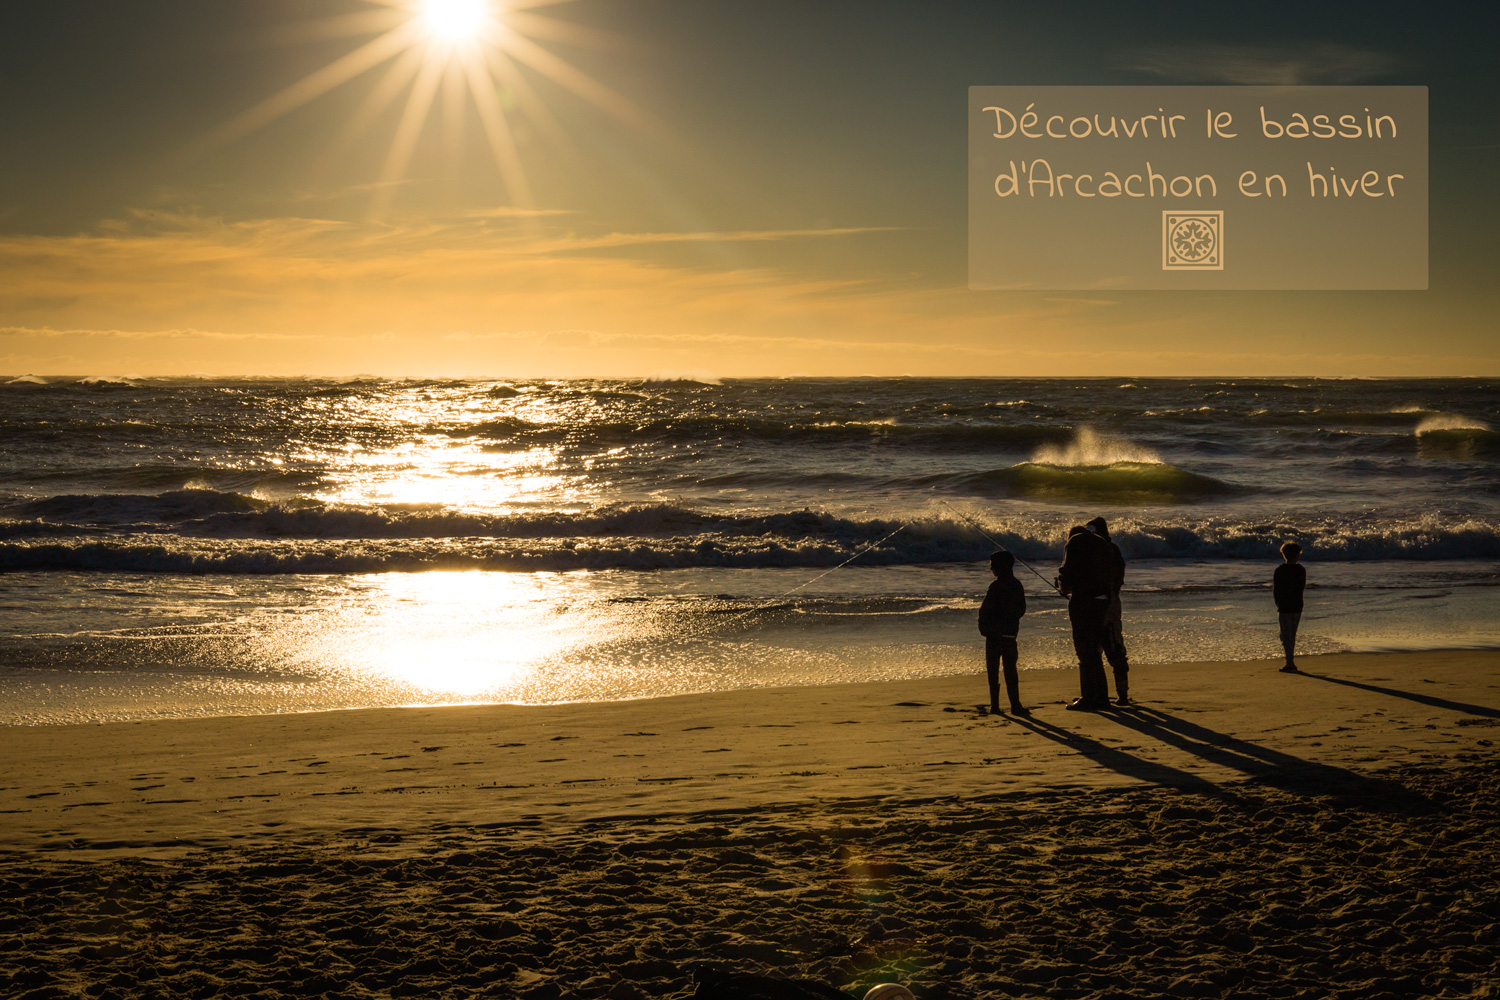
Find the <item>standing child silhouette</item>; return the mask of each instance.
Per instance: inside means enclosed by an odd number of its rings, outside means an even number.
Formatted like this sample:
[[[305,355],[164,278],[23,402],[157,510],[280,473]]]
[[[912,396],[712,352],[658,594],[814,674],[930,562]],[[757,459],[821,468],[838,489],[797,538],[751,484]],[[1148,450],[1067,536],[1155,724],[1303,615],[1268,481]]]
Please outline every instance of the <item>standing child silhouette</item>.
[[[1001,551],[993,554],[990,561],[991,569],[996,578],[989,588],[979,611],[978,629],[986,637],[985,658],[990,695],[990,712],[1000,714],[999,692],[1000,666],[1002,662],[1011,713],[1022,717],[1030,714],[1019,700],[1017,664],[1018,660],[1017,638],[1020,620],[1026,610],[1025,592],[1021,583],[1013,575],[1014,557],[1010,552]]]
[[[1273,596],[1278,612],[1280,638],[1285,656],[1285,664],[1280,672],[1299,672],[1294,660],[1294,647],[1301,614],[1303,610],[1303,593],[1306,581],[1306,569],[1299,562],[1302,549],[1296,542],[1288,541],[1279,548],[1285,563],[1276,568],[1273,577]]]

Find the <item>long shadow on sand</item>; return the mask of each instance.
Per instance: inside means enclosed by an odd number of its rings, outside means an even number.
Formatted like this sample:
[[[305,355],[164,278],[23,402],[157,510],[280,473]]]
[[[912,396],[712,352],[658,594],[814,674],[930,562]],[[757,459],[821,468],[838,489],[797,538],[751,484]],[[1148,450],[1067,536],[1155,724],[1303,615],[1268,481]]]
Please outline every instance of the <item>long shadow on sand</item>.
[[[1011,716],[1013,722],[1039,735],[1062,745],[1106,768],[1138,780],[1200,794],[1218,796],[1225,794],[1219,786],[1200,776],[1166,765],[1145,760],[1082,735],[1035,718]]]
[[[1432,707],[1493,719],[1500,719],[1500,709],[1449,700],[1413,692],[1334,677],[1324,674],[1319,674],[1302,671],[1300,675],[1314,679],[1405,699]]]
[[[1333,796],[1371,807],[1421,812],[1429,811],[1433,805],[1422,796],[1393,781],[1362,775],[1344,768],[1312,761],[1204,727],[1159,710],[1138,706],[1129,713],[1108,713],[1105,717],[1118,724],[1216,765],[1240,771],[1258,783],[1303,796]]]

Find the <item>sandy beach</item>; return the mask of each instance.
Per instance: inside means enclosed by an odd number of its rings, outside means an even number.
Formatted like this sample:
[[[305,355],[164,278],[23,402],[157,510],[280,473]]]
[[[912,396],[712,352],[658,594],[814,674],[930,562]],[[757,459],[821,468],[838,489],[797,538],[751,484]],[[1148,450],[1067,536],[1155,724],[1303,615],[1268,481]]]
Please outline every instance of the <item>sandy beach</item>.
[[[876,981],[904,981],[920,997],[1057,996],[1491,996],[1500,911],[1493,843],[1500,811],[1500,655],[1490,651],[1309,657],[1305,676],[1280,675],[1270,661],[1137,667],[1135,708],[1089,716],[1062,710],[1075,678],[1061,671],[1022,674],[1030,721],[980,712],[981,678],[763,690],[600,705],[449,707],[0,730],[5,895],[0,907],[6,996],[657,997],[692,995],[695,965],[818,980],[857,996]]]

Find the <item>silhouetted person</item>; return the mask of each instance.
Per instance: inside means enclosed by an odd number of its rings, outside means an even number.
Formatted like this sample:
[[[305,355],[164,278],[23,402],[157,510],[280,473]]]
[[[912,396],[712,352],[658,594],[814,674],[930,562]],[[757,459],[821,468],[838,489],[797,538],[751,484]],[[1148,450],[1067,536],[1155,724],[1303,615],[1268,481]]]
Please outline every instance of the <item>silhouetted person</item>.
[[[990,712],[1000,714],[999,693],[999,666],[1003,663],[1004,678],[1011,713],[1023,716],[1031,714],[1019,700],[1017,665],[1018,659],[1017,637],[1020,621],[1026,610],[1025,589],[1013,574],[1014,558],[1011,553],[1002,551],[991,554],[990,567],[996,579],[989,587],[979,611],[978,628],[985,637],[985,659],[990,695]]]
[[[1101,516],[1087,522],[1107,544],[1110,554],[1111,589],[1104,622],[1102,651],[1113,671],[1117,705],[1129,704],[1128,655],[1123,638],[1121,593],[1123,586],[1126,564],[1120,549],[1111,539],[1105,519]]]
[[[1303,593],[1306,582],[1306,569],[1299,562],[1302,547],[1294,541],[1287,541],[1279,548],[1285,563],[1276,568],[1273,577],[1273,596],[1278,612],[1280,640],[1285,654],[1285,665],[1281,668],[1281,672],[1299,672],[1294,660],[1294,648],[1301,614],[1303,610]]]
[[[1109,707],[1108,690],[1103,667],[1102,651],[1104,624],[1111,588],[1110,554],[1105,542],[1090,528],[1075,525],[1070,531],[1063,562],[1058,571],[1057,584],[1060,592],[1069,599],[1068,612],[1080,668],[1080,697],[1066,706],[1070,710],[1093,711]]]

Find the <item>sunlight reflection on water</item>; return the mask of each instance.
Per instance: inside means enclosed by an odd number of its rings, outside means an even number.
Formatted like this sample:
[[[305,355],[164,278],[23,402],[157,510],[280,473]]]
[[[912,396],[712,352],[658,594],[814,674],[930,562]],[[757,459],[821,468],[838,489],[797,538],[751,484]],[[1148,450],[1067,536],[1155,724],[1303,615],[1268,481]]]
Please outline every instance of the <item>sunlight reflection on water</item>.
[[[309,631],[283,635],[279,641],[305,645],[282,653],[317,665],[318,672],[340,674],[356,688],[409,690],[424,697],[447,695],[463,698],[517,699],[534,686],[539,665],[565,663],[569,653],[584,643],[591,617],[558,602],[558,574],[519,574],[467,572],[373,575],[360,580],[361,600],[329,610]],[[623,623],[610,622],[610,633],[618,635]]]

